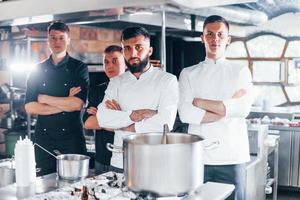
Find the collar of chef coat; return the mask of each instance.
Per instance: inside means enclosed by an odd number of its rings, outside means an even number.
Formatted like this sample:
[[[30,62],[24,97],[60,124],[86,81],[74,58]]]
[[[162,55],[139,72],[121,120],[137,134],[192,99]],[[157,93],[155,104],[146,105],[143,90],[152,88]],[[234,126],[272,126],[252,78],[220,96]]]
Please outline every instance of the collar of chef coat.
[[[225,56],[222,57],[216,60],[208,58],[208,57],[205,58],[204,63],[207,64],[219,64],[224,62],[225,60],[226,62]]]
[[[150,63],[150,66],[148,70],[142,73],[138,79],[130,72],[129,71],[130,75],[129,77],[135,80],[140,80],[147,79],[147,77],[151,76],[152,73],[151,72],[153,71],[153,67]]]
[[[49,59],[47,61],[47,65],[51,67],[57,68],[62,67],[66,65],[69,59],[69,54],[67,53],[65,57],[56,65],[54,64],[52,59],[52,55],[50,55]]]

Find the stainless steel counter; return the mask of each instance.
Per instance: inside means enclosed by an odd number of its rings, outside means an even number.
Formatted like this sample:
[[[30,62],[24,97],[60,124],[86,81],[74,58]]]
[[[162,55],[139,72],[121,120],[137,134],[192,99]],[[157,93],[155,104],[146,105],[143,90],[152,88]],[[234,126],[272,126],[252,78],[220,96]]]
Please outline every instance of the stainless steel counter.
[[[80,199],[80,196],[72,195],[71,194],[72,189],[82,187],[83,185],[90,186],[97,186],[101,185],[107,180],[105,174],[92,178],[86,179],[76,182],[71,182],[60,180],[58,179],[56,173],[48,175],[38,178],[37,180],[35,188],[17,188],[16,183],[2,188],[0,188],[0,200],[12,200],[23,199],[42,200],[46,199],[49,200],[60,199],[58,200],[67,199]],[[222,200],[227,198],[231,194],[234,189],[234,185],[209,182],[204,184],[198,189],[196,193],[188,197],[186,196],[184,197],[185,199],[218,200]],[[99,189],[98,197],[101,199],[120,199],[129,200],[129,194],[118,188],[110,189],[112,188],[107,188],[103,194],[103,189]],[[167,198],[158,198],[161,199],[182,199],[183,197],[169,197]]]
[[[46,193],[50,191],[56,190],[56,189],[71,185],[71,184],[75,182],[66,181],[58,179],[58,177],[56,173],[51,174],[40,177],[38,177],[36,183],[35,188],[34,186],[23,188],[18,188],[15,183],[2,188],[0,188],[0,199],[7,200],[24,199],[34,195]]]

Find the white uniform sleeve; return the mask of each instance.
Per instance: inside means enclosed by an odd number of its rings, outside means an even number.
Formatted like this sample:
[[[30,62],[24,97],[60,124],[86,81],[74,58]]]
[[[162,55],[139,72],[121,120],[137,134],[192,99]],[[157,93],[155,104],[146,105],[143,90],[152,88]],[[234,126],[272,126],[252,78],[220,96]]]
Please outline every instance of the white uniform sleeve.
[[[200,124],[201,121],[204,116],[206,111],[192,105],[193,100],[195,97],[193,94],[193,90],[190,82],[188,78],[188,71],[184,70],[183,70],[180,75],[179,80],[179,91],[180,95],[179,102],[178,110],[180,119],[183,123],[196,124]]]
[[[172,129],[175,121],[177,110],[178,101],[179,97],[178,84],[177,80],[175,76],[170,76],[166,78],[168,79],[167,80],[163,80],[161,86],[161,91],[160,95],[159,104],[157,108],[158,113],[152,117],[135,123],[135,129],[137,133],[162,132],[163,130],[163,125],[167,123],[171,131],[171,129]]]
[[[118,102],[119,102],[118,97],[118,85],[120,84],[120,80],[118,79],[112,79],[109,83],[109,84],[105,92],[105,95],[103,101],[98,105],[98,109],[97,114],[96,116],[99,123],[99,126],[104,128],[117,129],[121,128],[126,127],[134,123],[129,117],[132,111],[123,111],[108,109],[105,105],[105,101],[114,99]]]
[[[224,116],[228,118],[231,117],[239,117],[246,118],[250,111],[252,103],[253,103],[253,89],[251,73],[247,67],[243,67],[240,72],[239,74],[238,89],[245,89],[247,93],[243,96],[239,98],[233,98],[222,101],[226,109],[226,116]]]

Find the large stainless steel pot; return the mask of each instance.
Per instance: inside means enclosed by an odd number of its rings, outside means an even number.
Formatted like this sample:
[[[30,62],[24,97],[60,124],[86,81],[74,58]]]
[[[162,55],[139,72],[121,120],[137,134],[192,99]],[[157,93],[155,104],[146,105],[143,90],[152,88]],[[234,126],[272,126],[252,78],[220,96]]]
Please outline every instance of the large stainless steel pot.
[[[59,177],[63,179],[70,180],[76,180],[82,178],[84,178],[88,176],[89,168],[89,163],[90,157],[85,155],[77,154],[60,154],[60,152],[56,150],[53,151],[56,153],[61,155],[55,155],[36,143],[34,145],[38,146],[40,148],[57,159],[57,172]]]
[[[123,161],[125,180],[128,188],[136,192],[144,191],[158,194],[161,196],[176,195],[191,192],[203,184],[203,176],[204,166],[202,161],[203,153],[203,138],[197,135],[177,133],[174,133],[167,135],[167,144],[162,144],[162,133],[148,133],[146,134],[136,134],[127,136],[123,138],[123,145],[122,149],[123,155]],[[108,148],[114,152],[118,152],[118,147],[108,144]]]
[[[7,185],[11,184],[15,182],[15,171],[14,160],[12,159],[2,159],[4,160],[0,160],[0,187],[3,187]]]

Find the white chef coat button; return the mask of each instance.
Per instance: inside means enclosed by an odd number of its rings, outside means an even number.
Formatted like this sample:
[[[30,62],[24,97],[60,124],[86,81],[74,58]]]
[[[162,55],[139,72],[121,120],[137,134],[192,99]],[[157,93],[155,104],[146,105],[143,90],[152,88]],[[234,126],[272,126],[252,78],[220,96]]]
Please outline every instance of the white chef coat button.
[[[67,83],[63,84],[66,86],[67,86]]]
[[[62,130],[63,131],[65,131],[64,127]]]
[[[65,115],[65,112],[62,112],[63,115]]]
[[[43,129],[43,131],[46,131],[48,129]]]
[[[46,86],[46,83],[43,83],[43,86]]]

